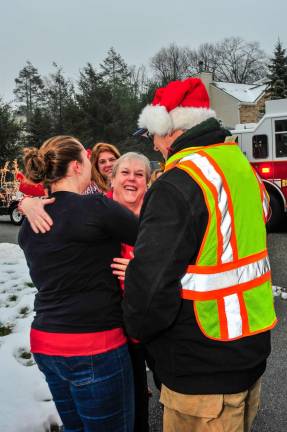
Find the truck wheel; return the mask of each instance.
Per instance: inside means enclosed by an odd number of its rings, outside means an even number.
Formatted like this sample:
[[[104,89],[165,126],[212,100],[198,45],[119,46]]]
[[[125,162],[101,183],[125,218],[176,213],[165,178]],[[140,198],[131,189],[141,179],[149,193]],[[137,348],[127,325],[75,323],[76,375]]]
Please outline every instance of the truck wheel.
[[[269,193],[270,199],[271,212],[271,216],[266,226],[268,232],[275,232],[279,230],[283,219],[283,214],[282,207],[278,199],[275,194],[271,193]]]
[[[9,210],[10,218],[11,222],[15,225],[21,225],[24,219],[24,215],[18,211],[18,208],[17,203],[13,203],[15,204],[12,204]]]

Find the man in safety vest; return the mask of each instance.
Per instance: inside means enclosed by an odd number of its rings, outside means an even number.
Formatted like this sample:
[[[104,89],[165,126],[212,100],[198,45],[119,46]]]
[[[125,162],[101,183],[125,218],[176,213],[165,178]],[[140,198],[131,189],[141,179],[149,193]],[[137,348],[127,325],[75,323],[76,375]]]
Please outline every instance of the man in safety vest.
[[[156,150],[160,150],[166,160],[165,173],[155,182],[147,193],[141,213],[138,239],[135,248],[135,256],[128,267],[126,275],[124,306],[124,318],[128,333],[144,342],[155,364],[155,373],[162,383],[161,400],[164,406],[164,432],[250,431],[258,407],[260,388],[260,378],[266,368],[266,360],[270,353],[270,330],[276,323],[270,277],[270,268],[266,246],[265,224],[268,212],[269,200],[263,185],[236,143],[230,141],[229,132],[221,127],[209,105],[209,98],[201,79],[189,78],[182,81],[174,81],[156,91],[152,104],[145,107],[139,118],[140,133],[151,136]]]

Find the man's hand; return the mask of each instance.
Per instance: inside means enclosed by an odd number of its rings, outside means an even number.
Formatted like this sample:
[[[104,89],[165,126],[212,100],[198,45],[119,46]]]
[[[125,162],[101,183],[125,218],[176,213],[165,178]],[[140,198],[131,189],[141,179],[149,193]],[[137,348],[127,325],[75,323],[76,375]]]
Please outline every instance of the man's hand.
[[[28,220],[30,224],[32,229],[36,233],[40,233],[38,232],[44,233],[50,230],[50,229],[53,224],[52,220],[48,214],[44,209],[44,206],[55,202],[55,198],[45,198],[43,199],[39,198],[35,198],[25,197],[21,203],[21,210]]]

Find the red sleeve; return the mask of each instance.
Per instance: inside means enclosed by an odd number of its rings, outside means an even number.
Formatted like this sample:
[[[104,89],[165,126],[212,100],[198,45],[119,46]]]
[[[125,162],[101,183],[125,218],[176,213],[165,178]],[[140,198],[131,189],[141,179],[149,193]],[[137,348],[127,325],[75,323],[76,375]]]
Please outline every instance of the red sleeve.
[[[19,172],[17,175],[17,180],[19,180],[20,181],[19,190],[21,192],[25,195],[36,196],[43,196],[45,195],[45,191],[43,186],[41,183],[37,184],[32,183],[27,180],[23,174],[24,173]]]

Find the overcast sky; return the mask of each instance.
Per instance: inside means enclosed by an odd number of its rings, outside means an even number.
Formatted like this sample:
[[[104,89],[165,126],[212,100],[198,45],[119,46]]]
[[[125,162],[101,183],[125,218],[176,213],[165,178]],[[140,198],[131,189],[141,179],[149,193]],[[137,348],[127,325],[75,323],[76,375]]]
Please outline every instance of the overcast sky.
[[[287,48],[287,0],[281,0],[175,0],[48,0],[0,0],[0,95],[6,100],[12,99],[12,91],[14,87],[14,80],[20,70],[29,59],[41,74],[46,75],[52,71],[52,61],[62,66],[66,76],[73,79],[78,77],[78,72],[88,61],[96,65],[104,59],[109,48],[113,46],[121,55],[129,65],[148,65],[150,58],[162,47],[174,42],[179,46],[188,46],[195,49],[202,43],[219,41],[226,37],[239,36],[248,41],[258,41],[267,54],[272,54],[276,42],[279,36],[284,47]]]

